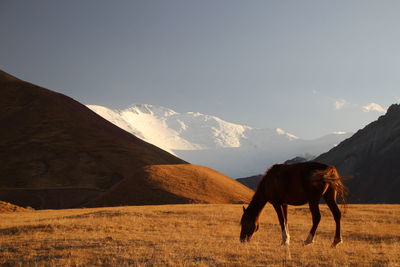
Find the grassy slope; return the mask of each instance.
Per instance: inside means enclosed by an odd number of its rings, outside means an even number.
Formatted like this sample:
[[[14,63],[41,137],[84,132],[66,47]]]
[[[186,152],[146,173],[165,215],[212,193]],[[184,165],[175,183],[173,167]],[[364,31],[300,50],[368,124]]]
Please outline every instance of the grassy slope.
[[[24,208],[16,205],[14,205],[10,203],[2,201],[0,201],[0,213],[9,212],[15,212],[26,211],[28,210]]]
[[[245,203],[249,202],[254,192],[245,186],[230,178],[212,169],[202,166],[187,164],[177,164],[175,165],[156,165],[148,166],[136,174],[137,177],[145,177],[141,180],[135,179],[125,179],[111,189],[85,205],[85,207],[89,207],[131,205],[141,204],[146,205],[151,204],[155,205],[167,203],[181,204],[192,203],[209,203],[216,204]],[[142,184],[146,182],[149,184],[147,187]]]
[[[344,243],[337,249],[330,248],[334,230],[333,220],[326,206],[321,204],[322,219],[317,234],[317,243],[304,248],[301,243],[307,235],[311,222],[311,218],[306,206],[290,208],[289,215],[292,243],[290,247],[292,259],[287,259],[287,251],[280,246],[280,233],[276,217],[269,204],[261,217],[261,227],[250,244],[241,244],[238,240],[240,228],[238,223],[241,215],[241,205],[165,205],[163,206],[139,206],[108,208],[32,211],[0,214],[0,265],[16,265],[31,266],[35,264],[52,266],[59,265],[100,265],[119,266],[130,265],[145,266],[149,265],[172,266],[274,266],[305,266],[400,266],[400,223],[399,219],[400,205],[350,205],[343,220],[343,231]]]

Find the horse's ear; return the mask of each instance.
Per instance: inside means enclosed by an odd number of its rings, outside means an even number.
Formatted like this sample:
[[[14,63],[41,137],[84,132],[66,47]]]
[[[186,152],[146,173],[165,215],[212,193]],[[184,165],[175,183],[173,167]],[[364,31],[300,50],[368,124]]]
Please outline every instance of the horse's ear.
[[[243,206],[242,205],[243,211],[244,213],[246,210],[247,209]]]

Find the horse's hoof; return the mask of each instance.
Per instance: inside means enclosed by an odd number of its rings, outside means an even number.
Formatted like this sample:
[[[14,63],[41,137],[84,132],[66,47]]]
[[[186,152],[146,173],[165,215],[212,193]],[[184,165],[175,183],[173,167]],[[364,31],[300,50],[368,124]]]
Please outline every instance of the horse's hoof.
[[[309,245],[313,243],[314,243],[314,235],[312,235],[311,232],[303,243],[304,246]]]
[[[339,240],[334,240],[334,241],[331,246],[333,247],[331,248],[336,248],[339,244],[343,243],[341,239]]]
[[[303,243],[304,246],[310,245],[314,243],[314,241],[305,240]]]
[[[304,247],[305,246],[310,245],[314,243],[314,239],[308,238],[303,242]]]

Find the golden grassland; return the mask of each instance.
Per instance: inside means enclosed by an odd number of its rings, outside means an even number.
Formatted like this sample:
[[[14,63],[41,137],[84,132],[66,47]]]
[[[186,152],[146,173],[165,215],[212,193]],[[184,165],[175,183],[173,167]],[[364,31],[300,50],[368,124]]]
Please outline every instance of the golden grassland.
[[[60,210],[48,210],[0,213],[0,266],[91,266],[95,265],[108,266],[400,266],[400,205],[349,205],[343,219],[343,244],[336,248],[330,248],[334,233],[334,222],[331,214],[325,205],[321,205],[322,219],[317,232],[316,243],[309,246],[301,245],[311,226],[311,217],[307,206],[289,207],[289,225],[291,236],[290,259],[286,248],[280,246],[281,236],[277,218],[271,206],[267,205],[261,217],[260,229],[250,243],[243,244],[239,242],[239,222],[242,211],[241,205],[227,205],[196,204],[191,205],[134,206],[122,207]]]

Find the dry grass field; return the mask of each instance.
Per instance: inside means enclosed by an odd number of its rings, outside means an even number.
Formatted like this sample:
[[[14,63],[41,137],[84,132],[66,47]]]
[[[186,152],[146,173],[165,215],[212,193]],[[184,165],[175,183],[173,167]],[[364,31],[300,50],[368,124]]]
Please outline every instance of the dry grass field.
[[[334,225],[332,217],[326,206],[321,204],[322,219],[318,230],[316,243],[305,247],[301,243],[306,237],[311,224],[311,217],[307,206],[289,208],[289,224],[291,236],[290,259],[286,248],[280,246],[281,236],[276,215],[268,204],[261,217],[260,229],[249,244],[239,243],[239,222],[242,210],[240,205],[184,205],[138,206],[107,208],[10,212],[0,213],[0,266],[7,266],[240,266],[400,266],[400,205],[349,205],[343,220],[343,235],[344,243],[335,249],[330,247],[334,232]]]

